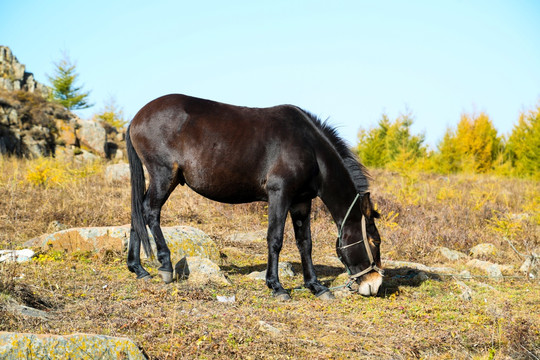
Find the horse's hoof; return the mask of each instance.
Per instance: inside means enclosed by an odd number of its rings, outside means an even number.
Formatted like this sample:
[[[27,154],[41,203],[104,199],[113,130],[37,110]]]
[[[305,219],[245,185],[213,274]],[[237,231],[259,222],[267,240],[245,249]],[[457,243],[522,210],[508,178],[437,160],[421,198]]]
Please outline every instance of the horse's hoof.
[[[173,278],[173,273],[168,271],[158,270],[158,274],[161,278],[163,282],[167,284],[172,282]]]
[[[325,301],[330,301],[335,300],[335,297],[332,292],[328,290],[328,291],[325,292],[317,296],[318,299]]]
[[[291,300],[291,296],[287,293],[278,293],[280,294],[275,294],[274,296],[277,300],[282,301],[289,301]]]
[[[137,279],[146,281],[150,281],[152,278],[153,277],[149,274],[145,275],[141,277],[138,277]]]

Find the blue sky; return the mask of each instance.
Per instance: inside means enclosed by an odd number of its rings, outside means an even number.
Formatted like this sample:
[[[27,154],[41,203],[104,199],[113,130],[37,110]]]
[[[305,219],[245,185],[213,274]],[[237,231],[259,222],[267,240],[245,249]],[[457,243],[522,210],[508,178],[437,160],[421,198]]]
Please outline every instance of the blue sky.
[[[0,2],[0,45],[8,46],[39,82],[47,83],[46,74],[53,74],[53,62],[60,59],[64,50],[76,61],[80,84],[90,91],[94,107],[78,113],[85,118],[103,108],[104,103],[113,96],[130,119],[149,100],[168,93],[181,93],[239,105],[262,107],[286,103],[294,104],[330,120],[351,144],[355,144],[359,127],[368,128],[375,125],[384,112],[394,119],[401,113],[411,112],[414,119],[413,133],[425,133],[427,143],[433,147],[442,137],[447,127],[456,125],[462,113],[487,112],[501,134],[509,133],[522,111],[532,109],[540,100],[540,1],[360,1],[112,1],[39,1],[22,0]]]

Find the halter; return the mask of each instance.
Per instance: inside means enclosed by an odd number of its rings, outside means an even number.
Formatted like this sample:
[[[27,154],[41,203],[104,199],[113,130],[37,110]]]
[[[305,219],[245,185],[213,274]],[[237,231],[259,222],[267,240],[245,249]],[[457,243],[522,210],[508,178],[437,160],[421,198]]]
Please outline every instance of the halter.
[[[373,270],[379,273],[381,276],[384,275],[384,270],[378,267],[375,262],[373,256],[369,243],[367,236],[366,225],[366,220],[364,214],[362,214],[361,223],[361,227],[363,240],[360,240],[354,243],[342,246],[342,239],[343,229],[345,225],[347,219],[352,209],[361,195],[358,192],[355,198],[349,208],[344,218],[339,231],[338,236],[338,244],[337,249],[342,250],[354,246],[363,242],[370,262],[370,266],[362,271],[352,274],[347,264],[343,260],[341,254],[338,254],[339,259],[344,265],[349,275],[349,281],[353,281],[366,274]]]

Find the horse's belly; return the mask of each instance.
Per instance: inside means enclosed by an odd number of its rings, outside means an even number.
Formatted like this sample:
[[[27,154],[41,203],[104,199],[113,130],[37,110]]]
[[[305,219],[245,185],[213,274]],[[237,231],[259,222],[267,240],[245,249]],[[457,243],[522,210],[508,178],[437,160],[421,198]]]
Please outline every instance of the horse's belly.
[[[247,203],[257,201],[266,201],[267,197],[264,185],[255,179],[246,179],[246,177],[238,177],[231,173],[227,173],[223,171],[211,171],[203,169],[199,169],[194,171],[188,171],[183,174],[186,184],[194,191],[203,196],[215,201],[234,204],[241,203]]]

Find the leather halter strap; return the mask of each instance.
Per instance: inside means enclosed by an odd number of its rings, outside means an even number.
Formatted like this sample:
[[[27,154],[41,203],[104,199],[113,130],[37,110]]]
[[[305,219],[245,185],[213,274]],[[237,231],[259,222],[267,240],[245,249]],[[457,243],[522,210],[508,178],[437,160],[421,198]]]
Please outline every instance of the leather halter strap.
[[[362,214],[361,223],[362,237],[363,239],[351,244],[346,245],[342,247],[342,239],[343,229],[346,221],[352,209],[360,196],[360,194],[357,194],[351,205],[348,210],[343,220],[338,236],[338,249],[342,250],[362,243],[365,245],[366,252],[368,256],[370,262],[370,266],[363,270],[355,274],[351,274],[350,270],[347,264],[342,260],[340,255],[340,259],[345,266],[347,271],[349,274],[349,279],[354,280],[368,273],[373,270],[377,272],[382,276],[384,275],[384,270],[378,267],[375,262],[373,256],[367,235],[366,220],[364,214]]]

